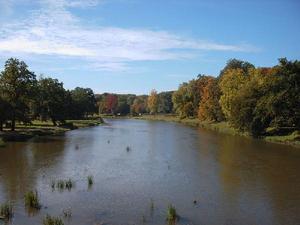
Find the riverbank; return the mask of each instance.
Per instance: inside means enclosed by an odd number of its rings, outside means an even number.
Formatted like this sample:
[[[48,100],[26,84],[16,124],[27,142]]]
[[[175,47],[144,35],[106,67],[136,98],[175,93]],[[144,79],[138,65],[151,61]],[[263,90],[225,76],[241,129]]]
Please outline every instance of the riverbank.
[[[233,135],[237,135],[241,136],[250,137],[250,135],[249,134],[240,132],[229,125],[228,122],[202,122],[195,118],[187,118],[181,119],[178,117],[174,115],[143,115],[141,116],[131,117],[135,119],[152,120],[172,122],[176,122],[191,126],[204,128],[205,129],[213,130],[222,133]],[[300,148],[300,131],[294,131],[294,132],[287,135],[273,135],[261,137],[264,141],[275,143],[290,145],[292,145]]]
[[[67,120],[65,124],[57,126],[55,126],[49,121],[43,121],[35,120],[29,125],[20,124],[16,124],[16,131],[11,131],[8,129],[4,129],[0,134],[0,146],[5,146],[5,142],[16,141],[26,141],[34,137],[39,136],[58,136],[63,134],[68,131],[81,128],[95,126],[102,124],[103,122],[102,117],[96,119],[80,120]]]

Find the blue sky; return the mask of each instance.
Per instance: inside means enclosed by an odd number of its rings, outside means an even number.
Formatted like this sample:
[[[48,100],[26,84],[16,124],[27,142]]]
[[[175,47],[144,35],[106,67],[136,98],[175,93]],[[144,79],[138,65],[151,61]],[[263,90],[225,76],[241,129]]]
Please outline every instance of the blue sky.
[[[279,57],[286,57],[291,60],[300,59],[300,0],[214,0],[208,1],[192,0],[45,0],[0,0],[0,63],[2,69],[6,58],[15,57],[25,61],[36,74],[58,78],[69,89],[79,86],[92,88],[96,93],[106,92],[143,94],[148,93],[154,88],[159,91],[176,89],[180,83],[190,80],[200,74],[217,75],[228,59],[235,58],[246,60],[258,66],[271,66],[276,64]]]

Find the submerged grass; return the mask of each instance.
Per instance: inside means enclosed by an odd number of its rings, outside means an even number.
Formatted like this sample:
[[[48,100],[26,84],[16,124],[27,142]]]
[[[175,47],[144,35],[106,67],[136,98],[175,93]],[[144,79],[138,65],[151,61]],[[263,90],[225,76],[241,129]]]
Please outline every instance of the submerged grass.
[[[7,202],[8,203],[1,204],[0,207],[0,219],[2,218],[8,220],[13,216],[13,209],[11,204]]]
[[[48,215],[44,218],[43,223],[43,225],[64,225],[64,224],[61,218],[55,217],[53,217],[49,215]]]
[[[91,175],[87,177],[88,182],[88,186],[91,187],[92,186],[94,182],[93,181],[93,175],[92,177]]]
[[[40,209],[41,206],[40,203],[38,195],[38,192],[36,191],[30,191],[26,193],[24,198],[25,200],[25,206],[28,207],[36,209]]]
[[[58,180],[56,183],[56,188],[62,191],[65,189],[71,190],[73,187],[74,186],[74,182],[70,179],[66,180]],[[55,186],[55,181],[52,181],[51,186],[53,190]]]
[[[176,210],[174,206],[170,205],[169,204],[167,211],[167,221],[169,222],[173,222],[177,220],[178,219],[178,215]]]

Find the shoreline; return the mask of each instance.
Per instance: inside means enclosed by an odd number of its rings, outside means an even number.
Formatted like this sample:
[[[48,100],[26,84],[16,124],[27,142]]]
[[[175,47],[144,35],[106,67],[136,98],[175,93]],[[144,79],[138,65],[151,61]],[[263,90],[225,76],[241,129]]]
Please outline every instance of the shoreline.
[[[59,136],[64,134],[65,132],[77,129],[89,127],[96,126],[100,125],[104,123],[102,118],[98,119],[86,120],[67,120],[65,125],[57,126],[52,125],[50,122],[33,121],[32,125],[24,125],[18,124],[15,131],[10,131],[9,129],[5,129],[5,130],[0,132],[0,147],[4,147],[6,142],[24,142],[29,140],[34,137],[51,136]]]
[[[235,135],[256,139],[248,134],[240,132],[237,130],[229,126],[228,122],[202,122],[195,118],[189,118],[181,119],[174,115],[143,115],[141,116],[114,116],[116,117],[108,116],[103,116],[103,118],[120,118],[137,119],[142,120],[157,121],[174,122],[183,124],[194,127],[199,127],[205,129],[214,131],[225,134],[236,136]],[[282,135],[264,136],[260,138],[255,138],[257,139],[262,140],[266,142],[279,144],[291,146],[298,148],[300,148],[300,131],[287,135]]]

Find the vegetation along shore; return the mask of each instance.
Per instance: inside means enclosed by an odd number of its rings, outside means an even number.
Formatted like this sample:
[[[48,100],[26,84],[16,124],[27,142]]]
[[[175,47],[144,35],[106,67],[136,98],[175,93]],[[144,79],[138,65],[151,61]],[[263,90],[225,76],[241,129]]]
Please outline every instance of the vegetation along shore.
[[[4,70],[0,76],[0,123],[1,137],[6,139],[5,134],[11,134],[6,130],[17,131],[21,136],[25,134],[33,135],[37,133],[42,134],[46,133],[55,134],[79,127],[101,123],[101,119],[92,122],[89,118],[99,118],[99,115],[114,116],[125,116],[181,122],[187,124],[211,129],[227,133],[244,135],[264,139],[268,141],[291,144],[299,146],[300,138],[299,132],[300,128],[300,61],[290,61],[285,58],[279,59],[279,64],[271,67],[256,67],[251,63],[235,59],[229,60],[218,76],[214,76],[199,74],[195,79],[182,83],[177,90],[158,93],[154,88],[149,95],[121,94],[108,93],[94,94],[93,89],[77,87],[73,90],[66,90],[61,82],[56,79],[41,76],[37,79],[35,73],[30,71],[24,62],[12,58],[6,61]]]

